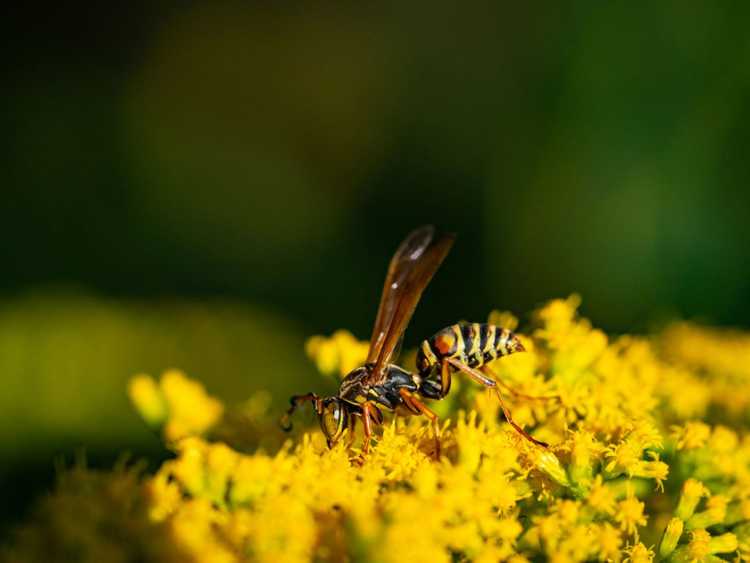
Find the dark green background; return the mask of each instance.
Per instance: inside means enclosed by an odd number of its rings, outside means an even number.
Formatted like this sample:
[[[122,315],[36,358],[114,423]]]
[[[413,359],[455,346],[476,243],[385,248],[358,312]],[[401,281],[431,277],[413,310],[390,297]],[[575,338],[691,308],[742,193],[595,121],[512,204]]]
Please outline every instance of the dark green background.
[[[6,80],[0,94],[2,113],[0,236],[0,365],[3,381],[2,482],[6,522],[22,515],[35,491],[52,479],[52,459],[83,447],[93,464],[107,465],[121,449],[154,456],[159,444],[128,409],[123,386],[131,373],[181,366],[231,404],[264,387],[279,401],[293,389],[324,388],[303,358],[303,337],[347,327],[360,337],[368,337],[387,262],[400,239],[416,225],[431,222],[458,233],[457,244],[420,305],[406,341],[410,344],[459,319],[481,320],[495,307],[523,315],[548,298],[581,292],[584,313],[610,332],[641,331],[675,316],[748,327],[750,310],[750,263],[748,256],[750,109],[750,8],[747,3],[643,5],[588,3],[527,7],[491,2],[455,7],[426,2],[380,3],[376,6],[292,5],[276,9],[244,3],[155,4],[36,6],[4,20]]]

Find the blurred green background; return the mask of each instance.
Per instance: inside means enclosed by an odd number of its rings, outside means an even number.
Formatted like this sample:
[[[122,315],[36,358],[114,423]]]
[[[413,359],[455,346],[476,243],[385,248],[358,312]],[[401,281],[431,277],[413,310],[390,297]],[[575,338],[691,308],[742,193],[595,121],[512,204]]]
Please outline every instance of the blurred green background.
[[[6,80],[2,91],[2,202],[0,206],[0,420],[1,526],[6,529],[53,479],[53,459],[83,450],[92,465],[109,466],[122,449],[156,459],[160,443],[128,408],[124,385],[131,374],[180,367],[228,403],[241,401],[258,389],[271,389],[277,405],[294,390],[326,389],[303,356],[304,337],[345,327],[364,339],[369,335],[388,259],[406,232],[428,221],[459,233],[456,246],[419,307],[406,340],[408,345],[459,319],[483,320],[492,307],[526,313],[544,300],[576,291],[584,296],[583,312],[608,331],[637,331],[675,315],[750,327],[750,257],[748,252],[750,112],[749,3],[630,5],[590,3],[528,7],[490,2],[457,7],[425,2],[348,6],[320,3],[273,8],[249,3],[132,3],[21,7],[4,21]]]

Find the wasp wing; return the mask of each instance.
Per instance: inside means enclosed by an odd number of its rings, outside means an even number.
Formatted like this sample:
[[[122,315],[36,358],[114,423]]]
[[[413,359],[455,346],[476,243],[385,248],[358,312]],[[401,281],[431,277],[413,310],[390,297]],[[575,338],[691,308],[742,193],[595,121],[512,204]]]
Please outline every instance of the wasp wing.
[[[367,359],[367,363],[374,363],[379,355],[383,345],[388,328],[392,321],[399,295],[402,291],[405,279],[415,262],[414,256],[419,257],[429,245],[434,237],[434,227],[428,225],[419,228],[410,233],[400,245],[391,259],[382,291],[381,298],[372,333]]]
[[[375,364],[364,383],[372,385],[380,382],[384,375],[384,368],[390,361],[412,316],[418,302],[425,288],[451,248],[455,237],[451,234],[436,235],[434,226],[423,226],[410,233],[399,247],[390,263],[371,340],[367,362]]]

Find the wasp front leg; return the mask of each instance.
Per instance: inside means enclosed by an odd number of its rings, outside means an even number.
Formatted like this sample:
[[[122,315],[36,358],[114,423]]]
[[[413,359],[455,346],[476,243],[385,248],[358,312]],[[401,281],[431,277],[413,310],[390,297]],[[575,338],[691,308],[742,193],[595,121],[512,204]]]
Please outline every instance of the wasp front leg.
[[[355,439],[356,421],[356,415],[352,414],[349,419],[349,425],[348,430],[349,434],[347,440],[347,449],[351,449]]]
[[[383,420],[382,412],[370,401],[367,401],[361,405],[364,434],[364,440],[362,452],[363,456],[368,454],[373,433],[373,426],[376,424],[382,424]]]
[[[549,445],[534,438],[518,425],[513,419],[510,412],[505,403],[499,391],[498,386],[496,381],[477,370],[453,358],[446,358],[445,361],[450,363],[451,366],[467,375],[475,381],[494,391],[500,403],[501,408],[507,421],[518,433],[531,442],[535,444],[546,448]]]
[[[435,457],[438,461],[441,456],[441,432],[438,415],[428,407],[415,395],[406,389],[400,388],[399,393],[406,406],[416,414],[422,414],[428,417],[431,421],[435,443]]]

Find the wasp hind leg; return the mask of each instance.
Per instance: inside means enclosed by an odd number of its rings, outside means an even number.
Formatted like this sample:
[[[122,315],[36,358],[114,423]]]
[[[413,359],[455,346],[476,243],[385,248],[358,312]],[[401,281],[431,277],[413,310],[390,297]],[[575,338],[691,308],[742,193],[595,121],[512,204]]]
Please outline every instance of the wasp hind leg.
[[[516,397],[527,400],[538,400],[542,401],[559,399],[559,397],[555,395],[547,396],[533,396],[524,394],[519,392],[507,384],[503,382],[501,378],[497,376],[498,375],[485,364],[481,369],[483,373],[494,380],[498,384],[508,391],[511,394]]]
[[[441,434],[439,420],[438,416],[417,397],[407,389],[401,388],[399,393],[407,407],[417,414],[422,414],[428,417],[431,421],[435,443],[435,457],[438,461],[441,456]]]
[[[527,395],[518,391],[503,381],[500,377],[486,365],[483,365],[480,369],[487,377],[491,377],[494,381],[509,393],[515,397],[529,401],[553,401],[561,398],[556,395],[544,395],[540,396],[536,395]]]
[[[445,361],[458,370],[469,376],[472,379],[488,388],[493,389],[500,403],[501,408],[507,421],[518,433],[531,442],[537,445],[547,448],[548,444],[534,438],[518,425],[513,419],[501,395],[496,381],[477,370],[468,366],[461,362],[453,358],[447,358]]]

